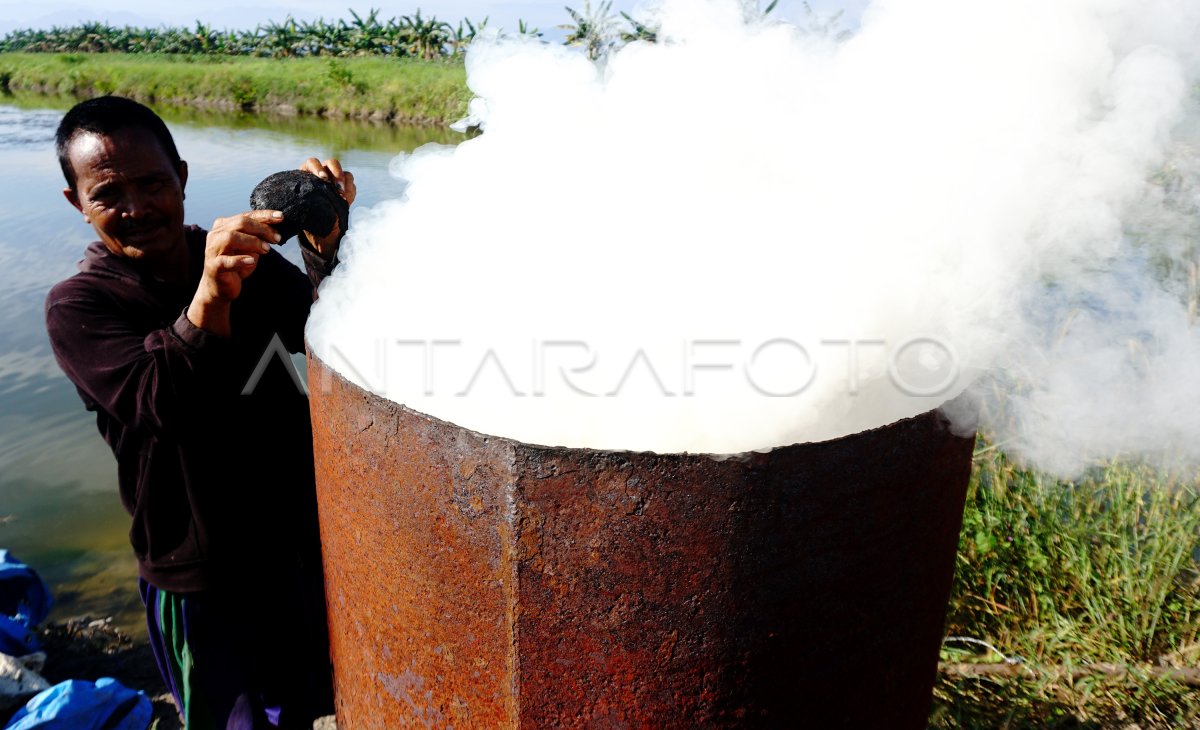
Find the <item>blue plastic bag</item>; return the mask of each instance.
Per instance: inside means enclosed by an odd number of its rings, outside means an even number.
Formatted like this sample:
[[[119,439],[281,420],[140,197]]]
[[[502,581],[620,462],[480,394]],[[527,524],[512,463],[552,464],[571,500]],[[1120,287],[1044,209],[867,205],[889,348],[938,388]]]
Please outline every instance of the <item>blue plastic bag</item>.
[[[53,604],[50,592],[45,583],[35,571],[15,558],[6,550],[0,548],[0,653],[16,656],[21,656],[39,650],[40,646],[32,629],[45,620]]]
[[[101,678],[94,683],[82,680],[66,680],[35,696],[11,718],[3,730],[146,730],[152,718],[152,704],[143,693],[130,690],[113,678]]]

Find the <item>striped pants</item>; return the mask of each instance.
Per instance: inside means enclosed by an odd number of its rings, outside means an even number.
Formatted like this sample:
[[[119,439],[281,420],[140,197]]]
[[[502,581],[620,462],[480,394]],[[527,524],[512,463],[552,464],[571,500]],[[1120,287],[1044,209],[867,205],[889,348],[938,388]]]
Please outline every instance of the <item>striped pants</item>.
[[[311,728],[314,718],[333,713],[331,673],[323,591],[319,577],[305,576],[299,569],[273,578],[270,584],[236,590],[177,593],[161,590],[139,578],[140,593],[146,607],[149,638],[160,671],[184,719],[187,730],[256,730],[262,728]]]

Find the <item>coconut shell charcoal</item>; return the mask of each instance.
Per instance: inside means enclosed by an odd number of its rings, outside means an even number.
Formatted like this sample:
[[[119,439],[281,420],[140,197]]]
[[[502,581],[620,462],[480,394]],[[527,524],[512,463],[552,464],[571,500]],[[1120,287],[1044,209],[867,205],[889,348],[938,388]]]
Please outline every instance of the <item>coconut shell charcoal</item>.
[[[345,232],[348,224],[348,204],[340,194],[335,184],[324,180],[311,173],[300,170],[290,170],[272,174],[260,182],[251,193],[250,203],[253,210],[278,210],[284,212],[283,222],[274,225],[283,243],[303,230],[321,237],[329,235],[337,223],[340,231]]]

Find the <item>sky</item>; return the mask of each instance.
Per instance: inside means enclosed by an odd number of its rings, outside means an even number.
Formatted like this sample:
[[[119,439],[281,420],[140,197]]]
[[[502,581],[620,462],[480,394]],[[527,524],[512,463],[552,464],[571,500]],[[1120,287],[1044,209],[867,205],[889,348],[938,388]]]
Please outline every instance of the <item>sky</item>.
[[[399,2],[374,1],[357,5],[332,3],[327,0],[213,0],[202,3],[164,3],[159,0],[106,0],[101,3],[82,3],[77,0],[52,0],[34,3],[27,0],[0,0],[0,34],[19,28],[44,28],[73,25],[89,20],[104,21],[114,25],[152,26],[167,25],[191,25],[197,20],[219,28],[251,28],[261,23],[281,20],[289,14],[298,19],[350,19],[349,7],[364,15],[370,8],[379,8],[383,18],[412,14],[418,8],[425,14],[455,23],[462,18],[478,20],[488,16],[490,25],[515,30],[519,18],[548,33],[569,19],[564,7],[582,8],[583,0],[525,0],[521,2],[497,2],[489,0],[403,0]],[[810,0],[810,4],[819,14],[845,9],[845,27],[854,27],[868,0]],[[803,0],[781,0],[774,14],[785,19],[798,20],[804,17]],[[612,0],[613,12],[633,10],[639,0]]]

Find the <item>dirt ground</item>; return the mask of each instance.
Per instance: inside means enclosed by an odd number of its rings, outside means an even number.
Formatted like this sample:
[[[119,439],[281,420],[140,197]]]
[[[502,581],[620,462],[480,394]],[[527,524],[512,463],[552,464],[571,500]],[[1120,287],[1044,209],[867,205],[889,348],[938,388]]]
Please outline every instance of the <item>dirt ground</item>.
[[[159,674],[149,645],[143,642],[138,645],[128,636],[111,625],[111,619],[93,619],[89,617],[81,617],[44,626],[39,633],[47,659],[42,674],[52,685],[68,679],[95,680],[104,677],[113,677],[129,688],[143,691],[153,701],[154,719],[151,726],[159,730],[177,730],[182,728],[173,700]],[[12,712],[0,713],[0,722],[5,722],[16,708]]]

